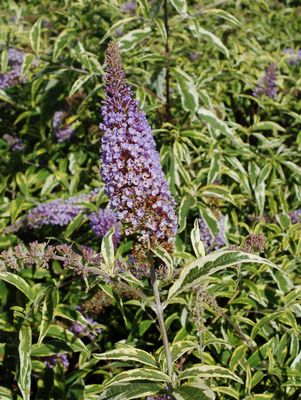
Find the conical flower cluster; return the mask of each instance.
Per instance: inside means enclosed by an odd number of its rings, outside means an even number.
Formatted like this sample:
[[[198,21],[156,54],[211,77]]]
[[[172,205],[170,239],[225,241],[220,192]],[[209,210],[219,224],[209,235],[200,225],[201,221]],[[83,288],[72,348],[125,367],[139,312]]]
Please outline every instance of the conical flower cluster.
[[[103,124],[99,126],[104,132],[102,139],[102,167],[101,172],[105,184],[110,206],[119,220],[126,225],[125,235],[137,234],[140,242],[145,246],[153,245],[157,243],[169,250],[174,239],[177,229],[177,220],[174,208],[175,202],[171,195],[160,164],[160,157],[156,147],[151,128],[133,96],[131,89],[127,86],[118,47],[115,43],[109,43],[106,55],[106,68],[105,87],[106,97],[102,107]]]

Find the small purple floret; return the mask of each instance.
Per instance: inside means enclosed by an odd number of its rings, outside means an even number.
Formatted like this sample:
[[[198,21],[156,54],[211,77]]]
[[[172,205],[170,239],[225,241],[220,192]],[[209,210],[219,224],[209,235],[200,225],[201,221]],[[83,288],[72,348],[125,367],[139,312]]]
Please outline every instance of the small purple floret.
[[[10,66],[10,70],[2,74],[0,74],[0,89],[6,89],[17,85],[21,82],[20,78],[21,74],[21,69],[23,61],[24,56],[23,52],[13,48],[8,49],[8,65]],[[26,79],[24,76],[23,81],[23,83]]]
[[[52,121],[52,125],[56,136],[59,143],[70,140],[74,133],[74,131],[71,126],[70,126],[66,123],[67,113],[62,111],[58,111],[54,113]]]
[[[21,138],[16,137],[9,134],[5,134],[4,133],[3,138],[11,148],[12,152],[13,150],[14,152],[23,150],[24,146],[24,144]]]
[[[113,237],[114,246],[118,244],[120,240],[120,224],[117,219],[116,215],[108,209],[99,209],[98,213],[91,213],[89,217],[90,225],[92,230],[98,237],[102,238],[109,231],[112,226],[114,226],[115,230]]]
[[[277,93],[276,80],[276,65],[277,64],[274,63],[270,64],[264,76],[258,83],[256,87],[253,92],[254,97],[260,97],[264,95],[271,98],[275,98]]]
[[[289,213],[290,219],[291,219],[291,223],[294,224],[301,223],[301,209],[296,209],[298,210],[295,210]]]
[[[203,218],[199,218],[199,223],[201,239],[207,252],[211,251],[212,250],[216,250],[222,247],[226,244],[226,237],[225,233],[226,227],[226,217],[222,214],[218,220],[218,223],[219,229],[217,234],[214,238],[206,223]]]

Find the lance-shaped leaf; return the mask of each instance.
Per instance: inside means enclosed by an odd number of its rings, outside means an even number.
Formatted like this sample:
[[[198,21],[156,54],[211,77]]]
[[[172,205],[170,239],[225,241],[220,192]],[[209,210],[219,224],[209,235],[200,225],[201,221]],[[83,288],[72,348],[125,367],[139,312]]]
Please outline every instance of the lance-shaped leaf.
[[[151,249],[154,254],[163,261],[165,265],[167,268],[167,275],[168,277],[172,275],[174,269],[174,265],[173,260],[171,256],[164,248],[160,246],[157,246],[153,249]]]
[[[194,113],[197,111],[199,102],[197,90],[192,77],[178,67],[173,70],[176,76],[178,90],[180,94],[181,98],[182,105],[185,111]]]
[[[26,319],[23,323],[19,332],[19,349],[18,347],[19,355],[19,370],[18,383],[20,390],[22,394],[23,400],[30,400],[31,380],[31,356],[32,336],[31,327]]]
[[[39,332],[38,344],[41,344],[49,328],[49,327],[53,320],[54,314],[55,309],[58,304],[58,289],[56,288],[52,288],[47,294],[45,299],[44,300],[42,308],[42,317],[40,325]]]
[[[33,50],[36,54],[38,54],[40,50],[41,34],[41,27],[42,19],[38,19],[32,27],[30,31],[29,37],[31,46]]]
[[[135,348],[131,346],[126,345],[122,345],[116,349],[100,354],[93,354],[94,357],[99,360],[111,360],[126,361],[126,362],[130,361],[139,363],[153,367],[157,368],[157,364],[155,358],[150,354],[143,350]]]
[[[176,343],[170,346],[172,362],[174,363],[177,360],[184,354],[193,350],[197,347],[197,343],[188,340],[185,340],[177,342]],[[161,365],[162,365],[165,370],[166,366],[166,361],[165,352],[162,350],[159,357],[159,361]]]
[[[186,16],[187,14],[187,5],[186,0],[170,0],[171,3],[176,10],[180,15],[182,15]]]
[[[0,275],[0,279],[14,286],[19,290],[25,294],[28,298],[29,299],[33,301],[34,299],[34,295],[33,291],[26,281],[21,277],[15,274],[8,272],[1,272]]]
[[[210,388],[204,385],[196,386],[189,385],[185,385],[173,391],[173,397],[177,400],[214,400],[215,396],[213,392],[212,392]]]
[[[131,31],[119,39],[119,43],[120,51],[122,52],[129,51],[135,48],[136,45],[145,39],[149,37],[150,37],[151,29],[150,27],[147,27],[143,29],[138,29]]]
[[[229,136],[233,136],[233,133],[226,123],[217,117],[215,113],[211,111],[204,108],[198,108],[197,113],[198,117],[203,121],[209,124],[213,129],[221,131],[224,135]]]
[[[75,352],[79,351],[83,352],[88,353],[88,350],[86,346],[82,341],[81,339],[77,337],[70,331],[66,329],[61,326],[52,324],[48,328],[46,335],[47,337],[51,337],[59,339],[68,344],[72,349]]]
[[[204,257],[205,255],[205,250],[204,245],[201,239],[200,229],[199,226],[199,222],[197,218],[194,222],[194,227],[191,232],[191,240],[195,255],[197,256],[195,257]]]
[[[98,400],[124,400],[139,399],[159,393],[163,388],[163,386],[154,382],[135,382],[131,383],[121,383],[118,385],[114,385],[103,391]]]
[[[221,40],[215,35],[211,32],[203,28],[199,27],[199,34],[209,40],[214,46],[218,48],[218,50],[222,52],[228,59],[229,57],[229,52],[228,50]]]
[[[179,226],[178,233],[182,232],[185,229],[187,221],[187,217],[189,213],[189,210],[193,207],[195,202],[193,198],[189,195],[187,195],[183,197],[179,207],[178,220]]]
[[[201,379],[216,378],[222,378],[234,380],[238,382],[243,383],[241,379],[235,374],[231,371],[226,368],[220,366],[212,365],[194,365],[193,367],[186,369],[178,375],[177,381],[181,381],[187,379],[197,378]]]
[[[114,250],[113,237],[115,230],[116,229],[112,226],[105,236],[103,237],[101,245],[101,254],[104,260],[105,268],[105,272],[106,272],[111,275],[113,275],[114,269]]]
[[[137,369],[132,369],[128,371],[122,372],[117,375],[109,381],[103,386],[108,387],[113,385],[117,383],[117,384],[135,381],[145,381],[166,382],[170,382],[169,376],[163,372],[159,370],[148,368],[135,368]]]
[[[171,287],[169,290],[168,301],[175,295],[180,293],[188,289],[193,285],[199,282],[202,278],[206,277],[226,268],[244,263],[255,263],[264,264],[277,269],[280,270],[277,266],[268,260],[256,255],[237,251],[223,250],[225,251],[217,251],[197,260],[194,262],[184,267],[179,277]]]

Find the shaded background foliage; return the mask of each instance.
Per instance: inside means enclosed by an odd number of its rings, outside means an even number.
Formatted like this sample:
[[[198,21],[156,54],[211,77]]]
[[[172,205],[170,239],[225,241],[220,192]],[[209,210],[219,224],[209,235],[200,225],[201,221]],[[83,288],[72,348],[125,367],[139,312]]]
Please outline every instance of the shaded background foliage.
[[[168,333],[172,344],[188,341],[194,344],[176,362],[179,371],[201,361],[208,365],[220,365],[237,374],[244,384],[230,380],[225,376],[205,380],[219,399],[297,399],[300,395],[300,284],[301,248],[299,211],[301,207],[300,128],[300,51],[301,8],[297,1],[226,1],[222,2],[171,0],[168,4],[168,31],[164,14],[164,3],[160,1],[83,1],[4,2],[0,14],[1,77],[10,71],[8,48],[23,51],[22,82],[0,89],[0,197],[0,246],[3,251],[23,242],[27,245],[34,240],[73,244],[79,251],[79,245],[89,246],[99,253],[101,242],[89,225],[89,214],[107,206],[107,201],[100,176],[100,104],[104,97],[103,82],[104,51],[110,39],[119,41],[128,82],[132,85],[153,129],[163,168],[177,203],[179,226],[174,257],[178,268],[199,256],[189,237],[197,218],[208,227],[202,238],[217,236],[223,214],[226,244],[260,252],[287,273],[268,272],[265,266],[250,264],[211,275],[206,285],[176,297],[166,312]],[[98,361],[90,354],[110,350],[120,341],[159,354],[156,321],[143,302],[132,294],[92,277],[85,281],[54,259],[46,270],[35,266],[17,272],[35,291],[35,302],[29,306],[23,294],[1,280],[0,315],[0,398],[21,398],[17,382],[19,374],[18,331],[23,339],[32,328],[32,398],[96,399],[103,390],[101,385],[130,365]],[[31,230],[24,222],[25,216],[38,204],[90,193],[97,188],[93,201],[82,201],[83,211],[66,226],[45,225]],[[271,64],[276,66],[276,97],[254,96],[255,89]],[[59,129],[72,129],[71,139],[58,143],[52,116],[59,111],[65,113]],[[41,323],[46,311],[51,323],[41,343]],[[126,254],[132,243],[123,238],[116,254]],[[203,350],[202,355],[197,351],[198,332],[202,330]],[[264,250],[253,241],[264,237]]]

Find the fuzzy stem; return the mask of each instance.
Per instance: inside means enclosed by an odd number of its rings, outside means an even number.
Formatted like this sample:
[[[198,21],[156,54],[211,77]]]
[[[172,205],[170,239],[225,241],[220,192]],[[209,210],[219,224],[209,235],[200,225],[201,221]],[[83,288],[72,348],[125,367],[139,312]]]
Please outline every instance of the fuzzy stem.
[[[167,367],[169,377],[172,379],[172,360],[170,348],[166,330],[166,328],[163,314],[163,310],[160,298],[159,290],[158,286],[158,282],[154,266],[152,265],[150,270],[150,274],[151,284],[152,284],[156,307],[154,309],[155,313],[156,313],[159,324],[160,330],[162,337],[165,351]]]

